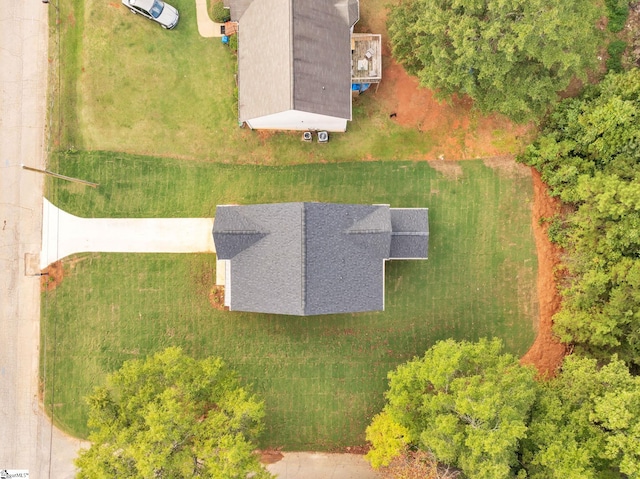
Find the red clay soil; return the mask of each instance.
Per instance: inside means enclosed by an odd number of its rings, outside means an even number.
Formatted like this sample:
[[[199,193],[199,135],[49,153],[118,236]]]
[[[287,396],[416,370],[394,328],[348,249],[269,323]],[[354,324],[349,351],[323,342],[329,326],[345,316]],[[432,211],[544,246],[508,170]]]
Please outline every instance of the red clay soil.
[[[258,453],[260,456],[260,462],[265,465],[268,464],[272,464],[280,461],[284,457],[282,453],[279,449],[266,449],[268,450],[258,451]]]
[[[42,292],[47,291],[51,291],[55,289],[62,281],[64,277],[64,269],[63,265],[61,261],[56,262],[51,264],[43,270],[40,279],[40,286]]]
[[[497,156],[515,153],[526,141],[532,129],[531,125],[517,125],[502,115],[494,114],[485,116],[472,109],[472,101],[469,97],[455,98],[449,103],[437,101],[433,91],[420,87],[417,78],[407,74],[403,67],[387,54],[383,55],[385,67],[376,98],[390,115],[395,113],[394,120],[401,125],[415,128],[430,135],[435,142],[434,148],[423,159],[439,159],[456,160]],[[388,53],[388,47],[384,46],[383,53]]]
[[[555,270],[560,262],[560,248],[550,242],[547,234],[548,224],[540,224],[539,219],[551,217],[560,211],[561,205],[558,200],[549,196],[547,187],[542,181],[539,173],[532,168],[534,191],[533,215],[532,220],[538,259],[538,279],[537,286],[539,301],[539,321],[537,338],[529,350],[521,359],[521,363],[534,365],[541,377],[552,377],[567,353],[565,345],[558,342],[552,334],[552,317],[559,310],[561,301],[555,281]]]
[[[218,285],[212,287],[210,291],[208,296],[211,306],[215,309],[224,311],[228,311],[228,307],[224,306],[224,286],[216,286]]]

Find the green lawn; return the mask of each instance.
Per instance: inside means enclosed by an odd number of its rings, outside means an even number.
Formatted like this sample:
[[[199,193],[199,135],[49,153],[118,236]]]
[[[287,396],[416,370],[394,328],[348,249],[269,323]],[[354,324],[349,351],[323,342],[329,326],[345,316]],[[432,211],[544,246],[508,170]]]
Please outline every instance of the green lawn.
[[[138,154],[231,163],[274,164],[351,161],[366,159],[421,159],[429,156],[435,140],[427,133],[400,126],[389,119],[389,113],[377,103],[374,91],[363,95],[353,102],[353,121],[349,123],[347,134],[333,134],[328,145],[307,144],[300,141],[300,134],[280,132],[264,136],[238,126],[235,81],[236,57],[217,39],[204,39],[197,34],[194,0],[173,0],[182,15],[176,30],[165,31],[155,24],[131,13],[117,0],[60,0],[60,19],[56,18],[56,11],[52,8],[52,58],[56,58],[60,40],[60,84],[54,83],[55,112],[51,116],[55,148],[67,149],[119,151]]]
[[[208,304],[208,294],[215,280],[215,256],[206,255],[85,254],[65,262],[66,278],[56,290],[43,294],[42,349],[46,385],[45,404],[53,404],[56,422],[73,435],[86,436],[86,409],[82,398],[125,360],[140,357],[170,345],[178,345],[197,357],[220,355],[266,400],[267,420],[262,446],[283,447],[288,450],[326,450],[363,443],[365,426],[382,405],[387,372],[405,360],[422,353],[438,339],[451,338],[473,340],[483,336],[503,338],[510,353],[523,354],[535,336],[536,300],[536,258],[531,230],[530,207],[532,189],[530,177],[509,177],[476,161],[461,163],[462,177],[445,177],[424,162],[360,162],[272,167],[218,164],[129,156],[123,154],[79,152],[54,159],[61,173],[101,183],[96,190],[54,180],[48,182],[49,200],[72,213],[87,216],[212,216],[216,204],[288,201],[323,201],[391,204],[396,207],[429,206],[431,241],[428,261],[399,261],[386,264],[386,312],[304,318],[216,311]]]

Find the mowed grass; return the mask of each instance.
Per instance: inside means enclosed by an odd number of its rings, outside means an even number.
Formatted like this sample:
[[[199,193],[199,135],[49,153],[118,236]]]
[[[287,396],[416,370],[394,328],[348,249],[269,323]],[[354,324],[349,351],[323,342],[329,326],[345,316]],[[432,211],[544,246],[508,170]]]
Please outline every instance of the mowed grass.
[[[347,134],[332,134],[328,145],[307,144],[300,141],[300,132],[283,132],[262,134],[239,127],[237,119],[236,56],[216,38],[201,38],[197,30],[194,0],[173,0],[182,17],[175,30],[165,31],[157,24],[133,14],[117,0],[60,0],[60,16],[52,18],[52,43],[60,42],[60,88],[54,88],[55,111],[52,115],[54,149],[103,150],[231,163],[274,164],[350,161],[365,159],[420,159],[428,157],[434,142],[429,134],[401,126],[389,119],[389,112],[378,104],[373,91],[353,100],[353,121],[349,123]],[[57,48],[52,48],[52,56],[57,56]],[[265,77],[265,89],[270,80]]]
[[[282,447],[288,450],[332,450],[364,443],[364,429],[382,406],[387,373],[401,363],[423,352],[440,338],[475,340],[480,337],[501,337],[509,351],[520,356],[534,340],[537,311],[535,285],[537,264],[531,229],[531,178],[507,176],[476,161],[460,163],[462,177],[446,177],[423,162],[369,162],[271,167],[216,164],[87,152],[64,155],[59,164],[62,173],[101,183],[96,190],[54,180],[49,182],[49,200],[72,213],[85,216],[212,216],[217,204],[293,201],[322,201],[390,204],[395,207],[428,207],[430,211],[430,248],[428,261],[389,261],[386,268],[386,308],[384,312],[313,317],[297,317],[217,311],[209,304],[208,295],[215,280],[215,255],[84,254],[65,260],[65,279],[55,290],[43,293],[42,348],[46,404],[57,424],[76,436],[86,436],[87,409],[83,398],[126,360],[142,357],[174,344],[196,357],[220,356],[265,400],[267,416],[261,447]],[[278,295],[278,283],[273,281],[273,294]]]

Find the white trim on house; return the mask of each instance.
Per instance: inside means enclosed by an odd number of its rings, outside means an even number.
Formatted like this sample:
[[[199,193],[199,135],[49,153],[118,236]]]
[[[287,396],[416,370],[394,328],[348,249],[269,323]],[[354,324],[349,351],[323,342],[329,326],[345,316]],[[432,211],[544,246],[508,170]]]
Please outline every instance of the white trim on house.
[[[225,265],[225,286],[224,301],[224,305],[230,308],[231,298],[231,260],[224,260]]]
[[[296,110],[288,110],[281,112],[247,120],[246,121],[247,126],[252,129],[296,130],[303,131],[323,130],[333,132],[342,132],[346,131],[347,125],[347,119]]]
[[[216,257],[216,286],[226,286],[226,271],[225,260],[217,259]]]

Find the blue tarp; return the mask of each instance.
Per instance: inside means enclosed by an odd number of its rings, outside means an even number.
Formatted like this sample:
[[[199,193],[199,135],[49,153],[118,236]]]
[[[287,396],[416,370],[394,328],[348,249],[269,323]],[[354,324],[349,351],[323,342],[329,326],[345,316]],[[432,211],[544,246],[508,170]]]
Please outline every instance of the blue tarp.
[[[370,84],[368,83],[364,83],[360,84],[352,84],[352,91],[364,92],[365,91],[370,87]]]

